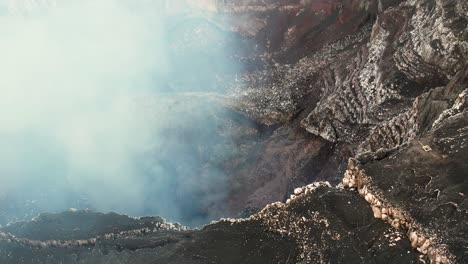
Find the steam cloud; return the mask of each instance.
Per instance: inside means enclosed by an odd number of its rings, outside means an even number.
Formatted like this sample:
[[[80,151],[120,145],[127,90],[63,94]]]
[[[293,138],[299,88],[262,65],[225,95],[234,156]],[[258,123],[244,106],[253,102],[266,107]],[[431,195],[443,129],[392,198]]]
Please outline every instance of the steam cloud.
[[[208,46],[225,38],[212,27],[214,38],[205,43],[188,39],[191,23],[184,23],[180,16],[176,19],[160,10],[162,3],[149,4],[144,1],[95,0],[63,1],[58,5],[17,6],[12,7],[3,2],[4,11],[0,17],[0,223],[17,218],[30,217],[42,211],[60,211],[72,207],[126,213],[133,215],[158,215],[190,225],[198,225],[209,220],[214,215],[199,213],[203,208],[223,199],[226,176],[214,166],[206,168],[202,178],[198,173],[202,164],[213,157],[204,157],[193,145],[213,145],[216,139],[215,124],[206,116],[220,110],[203,103],[197,104],[187,95],[178,108],[172,108],[179,102],[173,92],[215,90],[212,70],[217,69],[235,69],[222,50]],[[211,54],[200,55],[199,50],[176,46],[185,45],[204,45],[203,50],[209,50]],[[187,16],[193,15],[194,10],[184,9]],[[217,149],[222,153],[229,150]]]

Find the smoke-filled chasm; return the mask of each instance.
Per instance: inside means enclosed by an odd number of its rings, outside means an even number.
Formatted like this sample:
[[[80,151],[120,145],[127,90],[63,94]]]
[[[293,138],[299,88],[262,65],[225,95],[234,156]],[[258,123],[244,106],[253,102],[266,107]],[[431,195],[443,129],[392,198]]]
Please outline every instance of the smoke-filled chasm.
[[[188,5],[179,4],[180,10],[165,10],[161,1],[150,1],[87,0],[83,1],[66,1],[38,6],[21,6],[22,1],[18,1],[12,6],[4,3],[0,18],[0,162],[0,225],[15,220],[32,217],[41,212],[56,212],[71,208],[111,211],[133,215],[158,215],[189,225],[200,225],[222,214],[219,208],[225,196],[226,175],[220,167],[223,159],[228,158],[233,147],[228,137],[219,135],[219,118],[226,114],[222,107],[202,95],[207,92],[223,93],[216,84],[218,76],[236,71],[238,67],[226,52],[227,43],[232,43],[232,37],[224,33]]]

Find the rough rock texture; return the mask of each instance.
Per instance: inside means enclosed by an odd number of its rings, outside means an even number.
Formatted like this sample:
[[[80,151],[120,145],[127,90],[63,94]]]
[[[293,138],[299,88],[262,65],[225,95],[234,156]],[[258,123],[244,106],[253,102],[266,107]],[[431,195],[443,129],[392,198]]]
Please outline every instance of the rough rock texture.
[[[266,74],[261,72],[253,74],[265,77],[250,77],[247,81],[247,87],[254,87],[252,93],[248,89],[242,105],[248,114],[266,123],[284,122],[293,118],[300,112],[306,116],[302,121],[303,127],[310,132],[318,135],[329,141],[359,142],[375,126],[401,113],[410,108],[415,97],[438,86],[445,85],[466,63],[467,46],[466,33],[466,12],[464,4],[451,1],[430,1],[404,2],[390,7],[371,1],[365,1],[350,7],[353,11],[350,16],[357,20],[355,27],[351,27],[353,20],[343,24],[338,17],[326,24],[320,23],[314,24],[312,18],[306,21],[311,24],[307,32],[314,41],[301,38],[302,34],[293,34],[297,21],[292,21],[288,32],[295,36],[296,44],[309,49],[303,52],[299,62],[284,66],[280,65],[274,70],[267,70]],[[324,37],[316,36],[316,32],[322,32],[332,28],[337,30]],[[273,52],[274,59],[288,54],[288,50]],[[313,100],[308,99],[306,106],[300,106],[301,99],[308,96],[313,95]],[[337,9],[345,17],[348,2]],[[340,30],[346,30],[346,37],[338,38]],[[264,79],[269,81],[262,86],[255,82]],[[314,8],[314,4],[304,6],[304,10]],[[248,105],[255,105],[259,108],[249,109]]]
[[[313,0],[309,1],[245,0],[241,1],[219,1],[214,10],[228,14],[227,22],[210,18],[210,22],[239,35],[241,48],[234,56],[247,66],[234,82],[224,83],[231,95],[215,99],[236,117],[234,123],[226,122],[224,127],[234,130],[236,153],[220,166],[230,175],[230,187],[225,202],[226,216],[243,214],[246,218],[237,220],[227,219],[208,225],[200,230],[168,230],[149,227],[137,220],[131,224],[117,222],[115,232],[102,225],[92,232],[70,218],[65,226],[55,222],[64,215],[52,215],[46,223],[43,217],[29,223],[15,224],[0,229],[0,263],[345,263],[467,263],[468,233],[467,181],[468,99],[468,37],[467,33],[468,5],[466,1],[437,0]],[[60,231],[41,236],[35,230],[42,225],[60,227]],[[331,184],[321,183],[306,185],[317,180],[329,180]],[[82,229],[87,230],[82,237],[73,231]],[[87,213],[85,218],[104,217]]]
[[[320,153],[328,159],[344,160],[357,154],[398,147],[412,141],[430,129],[435,118],[452,107],[453,102],[466,87],[466,65],[468,53],[467,21],[467,4],[463,1],[313,1],[263,2],[269,9],[249,10],[249,15],[264,19],[266,27],[255,35],[258,51],[246,59],[255,62],[256,67],[233,84],[233,108],[254,120],[283,131],[287,126],[293,135],[298,130],[303,130],[322,138],[333,150],[329,154]],[[323,178],[315,174],[310,180],[318,178],[334,182],[343,174],[342,168],[339,164]]]
[[[343,182],[345,186],[357,188],[359,192],[371,205],[376,218],[380,218],[397,228],[404,228],[414,248],[423,253],[428,255],[432,263],[468,263],[468,202],[466,195],[468,188],[468,150],[467,146],[468,138],[468,112],[466,108],[466,89],[459,96],[451,109],[447,110],[436,119],[430,131],[400,150],[388,151],[377,156],[362,155],[356,160],[351,160]]]
[[[393,230],[382,222],[374,220],[372,213],[365,202],[355,192],[334,188],[325,183],[308,186],[296,191],[297,195],[286,204],[280,203],[273,204],[245,220],[222,220],[207,226],[200,230],[187,230],[177,225],[170,225],[158,218],[148,218],[134,219],[114,214],[106,215],[87,212],[71,212],[55,215],[43,215],[31,222],[16,224],[0,229],[0,263],[195,263],[363,263],[417,263],[419,254],[411,250],[410,242],[403,238],[405,234]],[[83,242],[69,241],[71,235]]]

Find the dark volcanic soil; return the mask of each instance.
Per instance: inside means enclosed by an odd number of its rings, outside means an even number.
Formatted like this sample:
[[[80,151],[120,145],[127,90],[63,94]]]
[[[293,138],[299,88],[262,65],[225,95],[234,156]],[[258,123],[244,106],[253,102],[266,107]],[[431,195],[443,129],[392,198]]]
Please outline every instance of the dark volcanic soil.
[[[235,153],[218,165],[229,178],[229,189],[224,200],[216,205],[226,215],[247,217],[240,219],[224,219],[194,231],[158,218],[135,219],[113,214],[107,215],[89,212],[71,212],[41,216],[37,219],[0,228],[0,263],[384,263],[468,263],[468,181],[468,76],[468,5],[466,1],[438,0],[403,1],[359,0],[243,1],[227,1],[217,10],[230,16],[228,27],[225,21],[208,20],[224,30],[238,35],[240,48],[234,56],[250,67],[235,80],[223,84],[231,96],[200,95],[217,103],[228,112],[220,129],[221,136],[228,135]]]

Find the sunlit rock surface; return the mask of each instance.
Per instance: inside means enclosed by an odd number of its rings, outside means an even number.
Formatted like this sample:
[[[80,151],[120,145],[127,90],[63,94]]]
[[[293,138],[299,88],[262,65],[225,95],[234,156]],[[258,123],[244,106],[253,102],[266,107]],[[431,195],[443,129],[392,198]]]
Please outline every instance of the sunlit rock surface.
[[[349,263],[464,263],[468,261],[467,166],[467,66],[468,50],[467,21],[468,5],[466,1],[434,0],[410,1],[337,0],[309,1],[216,1],[198,5],[209,23],[240,37],[234,57],[246,66],[234,79],[219,79],[228,94],[221,97],[205,94],[199,96],[215,101],[235,117],[232,122],[224,116],[220,131],[235,131],[235,139],[230,144],[237,152],[218,165],[230,178],[220,206],[224,216],[246,216],[241,219],[225,219],[193,231],[157,218],[133,219],[124,216],[79,212],[42,216],[30,222],[10,225],[0,229],[0,263]],[[211,17],[217,11],[229,15],[221,21]],[[85,225],[90,219],[99,219],[96,225]],[[51,230],[46,235],[39,230]]]

